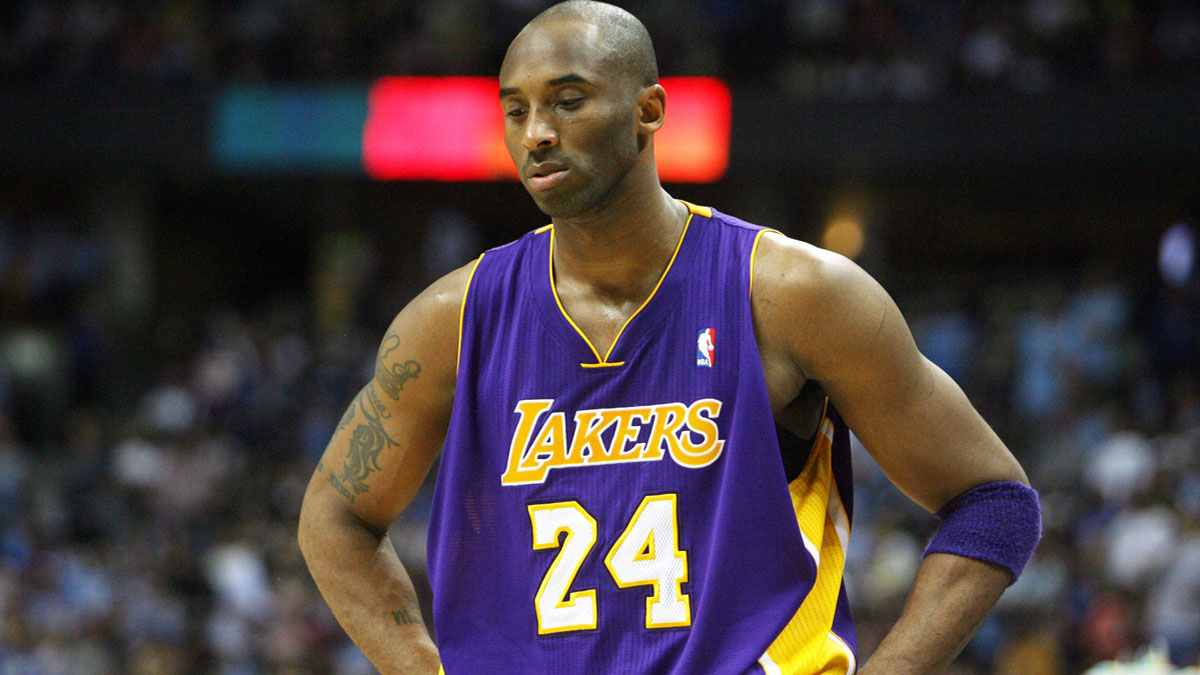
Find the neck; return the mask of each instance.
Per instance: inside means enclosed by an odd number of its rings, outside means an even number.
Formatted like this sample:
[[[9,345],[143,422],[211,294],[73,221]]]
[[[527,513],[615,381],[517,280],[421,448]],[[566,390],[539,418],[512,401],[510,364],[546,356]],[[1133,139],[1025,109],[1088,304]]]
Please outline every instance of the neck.
[[[554,268],[560,287],[564,282],[588,286],[596,293],[617,300],[644,298],[661,277],[677,245],[687,218],[687,209],[663,190],[654,175],[652,180],[635,181],[647,187],[641,190],[627,190],[594,211],[574,217],[553,219],[555,231]]]

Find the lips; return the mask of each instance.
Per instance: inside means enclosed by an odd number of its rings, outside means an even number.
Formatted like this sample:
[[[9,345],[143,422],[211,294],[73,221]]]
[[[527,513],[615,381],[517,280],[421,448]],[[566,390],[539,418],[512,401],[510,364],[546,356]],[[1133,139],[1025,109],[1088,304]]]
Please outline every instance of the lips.
[[[556,163],[546,162],[530,166],[527,172],[530,187],[541,190],[548,189],[557,185],[565,179],[569,170],[566,166]]]

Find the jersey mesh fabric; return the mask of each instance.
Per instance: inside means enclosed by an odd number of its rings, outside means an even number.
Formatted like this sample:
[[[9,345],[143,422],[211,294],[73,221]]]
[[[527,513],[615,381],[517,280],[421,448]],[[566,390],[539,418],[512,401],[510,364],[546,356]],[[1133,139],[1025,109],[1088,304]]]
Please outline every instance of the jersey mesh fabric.
[[[804,472],[788,487],[753,330],[749,299],[751,255],[761,229],[718,212],[689,205],[692,213],[674,258],[655,293],[626,326],[604,362],[561,310],[551,283],[551,228],[543,228],[484,254],[465,298],[456,399],[437,477],[427,550],[437,639],[446,673],[732,673],[853,671],[854,637],[841,579],[837,517],[848,535],[850,490],[846,432],[831,407]],[[830,521],[806,525],[800,515],[808,510]],[[807,603],[817,613],[795,620]]]

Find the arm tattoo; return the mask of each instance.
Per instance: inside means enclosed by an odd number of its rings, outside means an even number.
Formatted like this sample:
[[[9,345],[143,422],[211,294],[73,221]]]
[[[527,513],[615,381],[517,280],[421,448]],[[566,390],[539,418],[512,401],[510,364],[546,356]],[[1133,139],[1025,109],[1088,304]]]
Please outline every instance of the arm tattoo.
[[[353,418],[355,409],[362,413],[363,420],[353,430],[349,448],[341,474],[330,473],[330,483],[352,504],[356,495],[368,491],[367,479],[372,472],[379,469],[378,457],[384,448],[400,445],[384,430],[383,421],[390,417],[370,383],[358,394],[338,428],[347,427]]]
[[[384,340],[380,355],[376,362],[375,377],[381,388],[391,399],[398,400],[400,391],[408,380],[417,378],[422,370],[420,364],[414,360],[387,362],[388,356],[400,346],[400,338],[394,334],[388,334]]]
[[[406,625],[423,623],[419,616],[412,613],[408,609],[404,609],[391,612],[392,617],[397,625]]]
[[[392,617],[397,625],[419,624],[423,622],[420,616],[418,600],[414,594],[405,589],[399,589],[403,599],[408,606],[403,609],[391,612]]]

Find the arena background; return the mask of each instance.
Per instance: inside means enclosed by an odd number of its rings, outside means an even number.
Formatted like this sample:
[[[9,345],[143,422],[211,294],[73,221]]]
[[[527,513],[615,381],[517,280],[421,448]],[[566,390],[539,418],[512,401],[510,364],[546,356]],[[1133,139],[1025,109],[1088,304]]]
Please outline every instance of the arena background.
[[[306,481],[343,408],[370,372],[375,346],[391,317],[429,280],[546,221],[516,181],[374,180],[362,161],[358,120],[366,93],[389,76],[494,76],[508,41],[546,2],[535,0],[364,1],[12,0],[0,10],[0,673],[373,673],[327,612],[294,543],[298,508]],[[953,673],[1080,673],[1113,658],[1196,667],[1200,654],[1200,284],[1194,264],[1200,213],[1200,9],[1193,1],[696,0],[621,3],[644,19],[656,43],[663,75],[720,77],[733,96],[727,164],[715,182],[667,184],[671,193],[852,255],[893,293],[927,355],[955,377],[1025,466],[1045,505],[1045,536],[1034,560],[954,666]],[[860,448],[856,449],[856,508],[847,576],[864,657],[896,616],[934,521],[892,489]],[[427,604],[423,546],[432,478],[391,533]],[[413,146],[432,160],[446,153],[454,139],[426,134]]]

